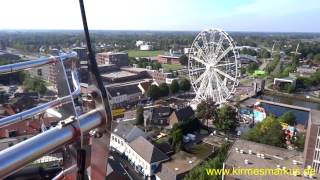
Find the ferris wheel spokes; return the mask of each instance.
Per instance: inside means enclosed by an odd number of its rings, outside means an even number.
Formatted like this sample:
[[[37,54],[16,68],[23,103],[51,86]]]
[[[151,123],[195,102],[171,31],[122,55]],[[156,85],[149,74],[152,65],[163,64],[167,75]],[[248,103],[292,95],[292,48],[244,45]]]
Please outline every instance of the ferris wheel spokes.
[[[238,76],[240,64],[238,58],[238,54],[232,39],[227,33],[221,30],[217,29],[210,29],[201,32],[196,38],[193,43],[189,55],[189,59],[188,66],[189,74],[192,86],[196,93],[195,101],[200,102],[198,101],[210,98],[218,104],[225,102],[230,98],[235,90],[235,88],[238,84]]]
[[[217,68],[213,70],[215,70],[215,71],[226,78],[227,78],[235,82],[236,80],[237,79],[224,72]]]

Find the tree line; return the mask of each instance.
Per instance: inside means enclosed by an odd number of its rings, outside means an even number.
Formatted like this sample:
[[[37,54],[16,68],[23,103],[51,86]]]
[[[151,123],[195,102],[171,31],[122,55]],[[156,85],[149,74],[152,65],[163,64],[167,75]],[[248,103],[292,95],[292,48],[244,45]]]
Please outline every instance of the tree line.
[[[179,81],[177,80],[173,80],[171,84],[169,85],[165,83],[161,83],[159,86],[155,85],[151,85],[148,91],[147,92],[147,96],[151,98],[152,100],[156,100],[162,97],[168,96],[170,93],[174,94],[180,91],[180,90],[184,92],[189,91],[191,88],[191,84],[189,80],[185,78],[184,78]]]

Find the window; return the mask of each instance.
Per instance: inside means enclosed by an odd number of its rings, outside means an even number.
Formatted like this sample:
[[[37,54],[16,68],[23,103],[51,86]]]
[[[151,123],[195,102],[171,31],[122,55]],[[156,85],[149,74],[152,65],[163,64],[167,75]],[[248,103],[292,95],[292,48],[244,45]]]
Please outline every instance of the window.
[[[10,131],[9,133],[9,137],[16,137],[17,135],[17,131]]]
[[[40,76],[42,76],[42,69],[38,69],[37,71],[37,75]]]

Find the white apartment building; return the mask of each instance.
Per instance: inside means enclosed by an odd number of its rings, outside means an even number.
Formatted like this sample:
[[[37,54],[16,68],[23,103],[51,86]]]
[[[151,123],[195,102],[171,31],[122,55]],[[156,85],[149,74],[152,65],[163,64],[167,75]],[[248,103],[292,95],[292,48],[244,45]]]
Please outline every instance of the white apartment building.
[[[120,122],[112,132],[111,135],[110,146],[116,150],[120,153],[123,154],[127,148],[128,145],[127,144],[133,140],[140,136],[145,137],[146,137],[146,135],[141,129],[136,126],[134,126],[130,123],[126,122]]]
[[[130,123],[126,122],[120,122],[112,132],[111,135],[110,146],[118,152],[126,156],[134,168],[138,171],[142,173],[145,177],[149,177],[154,175],[160,164],[160,163],[169,159],[169,157],[150,142],[146,139],[147,135],[140,129],[136,126],[134,126]]]
[[[146,177],[149,177],[154,175],[158,169],[159,165],[163,162],[169,160],[169,158],[166,154],[161,151],[146,139],[144,137],[140,136],[129,143],[125,152],[126,157],[128,158],[132,165]]]

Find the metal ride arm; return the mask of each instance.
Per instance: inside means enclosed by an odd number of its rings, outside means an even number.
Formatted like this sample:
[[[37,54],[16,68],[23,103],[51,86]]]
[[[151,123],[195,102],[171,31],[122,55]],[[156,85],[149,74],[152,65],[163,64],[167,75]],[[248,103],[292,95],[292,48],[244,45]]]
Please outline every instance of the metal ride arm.
[[[32,117],[45,111],[50,108],[54,107],[67,103],[71,102],[72,98],[74,98],[80,95],[80,86],[79,82],[77,82],[73,84],[76,89],[69,95],[59,98],[56,99],[47,103],[37,106],[33,108],[16,114],[0,119],[0,127],[2,127],[7,126],[12,124],[21,122],[27,120]],[[72,78],[75,79],[73,75],[74,75],[72,72]]]
[[[77,136],[79,135],[75,127],[75,123],[72,119],[68,119],[62,122],[57,126],[48,130],[29,139],[8,148],[0,152],[0,177],[2,178],[6,177],[22,168],[28,164],[41,157],[46,154],[51,152],[58,148],[71,143],[78,138]],[[97,127],[102,124],[103,117],[99,110],[94,110],[90,112],[80,116],[79,119],[80,123],[80,127],[83,132],[87,132]]]
[[[44,155],[53,151],[59,148],[64,147],[79,140],[80,136],[79,131],[87,135],[89,131],[97,128],[102,129],[101,133],[109,132],[105,130],[106,118],[105,108],[101,102],[100,104],[102,98],[97,100],[97,98],[100,98],[98,89],[94,89],[91,94],[96,105],[96,108],[89,112],[79,117],[79,126],[73,117],[61,122],[63,123],[61,125],[39,134],[25,141],[11,147],[0,152],[0,177],[4,178],[16,172],[28,164]],[[80,84],[74,76],[74,72],[72,72],[73,85],[76,89],[69,95],[65,96],[44,104],[22,112],[17,114],[0,119],[0,127],[3,127],[30,119],[34,116],[44,112],[46,109],[68,103],[74,98],[78,97],[80,93]],[[11,64],[11,65],[0,66],[0,74],[9,73],[21,70],[28,69],[52,63],[57,63],[60,56],[56,56],[58,57],[43,58],[22,63]],[[65,58],[71,58],[76,56],[76,53],[65,54]],[[107,151],[108,146],[103,146],[102,150]],[[73,172],[63,171],[64,175]],[[100,166],[103,172],[107,171]],[[94,143],[96,140],[92,140]],[[104,143],[108,143],[106,140]],[[104,173],[100,175],[106,174]]]
[[[67,154],[72,149],[77,151],[75,155],[71,153],[72,159],[64,159],[64,161],[70,160],[69,165],[65,166],[63,171],[57,175],[55,179],[60,179],[64,177],[71,179],[84,179],[85,171],[90,166],[90,172],[87,172],[91,179],[105,179],[106,176],[107,162],[109,151],[109,146],[112,116],[109,105],[107,93],[102,82],[92,49],[87,24],[83,1],[79,0],[87,46],[89,54],[88,69],[90,79],[88,89],[88,96],[92,98],[91,105],[92,110],[76,118],[72,117],[60,122],[59,126],[50,129],[0,152],[0,179],[4,178],[16,172],[28,164],[48,153],[63,147],[67,150]],[[76,79],[73,71],[71,73],[75,90],[68,95],[11,116],[0,119],[0,127],[4,127],[16,123],[28,120],[36,115],[41,114],[49,108],[59,106],[71,102],[80,95],[80,84]],[[38,59],[19,63],[0,66],[0,74],[4,74],[33,68],[54,63],[63,63],[64,60],[78,56],[75,52],[65,54],[60,54],[60,56],[42,58]],[[82,142],[83,135],[91,141],[86,141],[85,147],[79,145],[79,139]],[[77,164],[73,161],[76,156]]]
[[[91,179],[95,179],[99,180],[101,179],[105,179],[107,172],[107,167],[109,152],[109,146],[111,133],[111,125],[112,117],[109,103],[107,93],[101,78],[93,50],[92,50],[90,37],[87,22],[84,4],[83,0],[79,0],[79,3],[81,12],[84,31],[87,45],[88,54],[89,62],[88,60],[89,82],[89,91],[91,91],[91,95],[94,100],[94,104],[95,108],[101,109],[104,117],[104,121],[102,122],[101,126],[94,131],[95,133],[93,138],[91,138],[90,174]],[[80,163],[85,161],[80,159],[78,159],[78,168],[80,168],[80,171],[84,171],[84,167]],[[78,179],[82,179],[83,172],[78,172]]]

